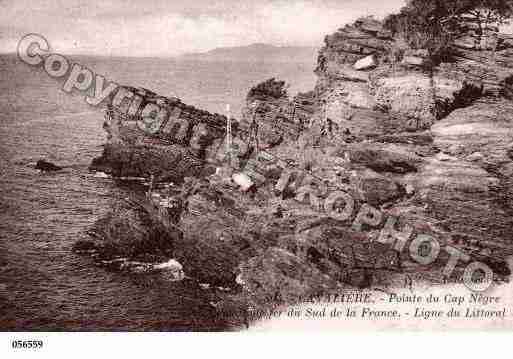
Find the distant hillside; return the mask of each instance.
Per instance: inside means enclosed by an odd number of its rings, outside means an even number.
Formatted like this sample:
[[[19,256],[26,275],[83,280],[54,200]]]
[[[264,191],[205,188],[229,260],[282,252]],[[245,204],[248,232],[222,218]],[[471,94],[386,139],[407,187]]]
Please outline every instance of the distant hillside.
[[[269,62],[288,62],[315,63],[317,58],[318,48],[311,47],[289,46],[277,46],[259,43],[247,46],[218,48],[204,53],[192,53],[179,56],[179,59],[213,61],[229,61],[252,62],[264,61]]]

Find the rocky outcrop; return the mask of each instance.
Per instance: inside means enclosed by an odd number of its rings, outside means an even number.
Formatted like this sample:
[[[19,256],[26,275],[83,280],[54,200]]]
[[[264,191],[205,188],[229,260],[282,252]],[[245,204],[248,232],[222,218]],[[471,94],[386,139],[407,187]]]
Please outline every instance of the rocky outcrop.
[[[446,226],[464,237],[473,238],[483,241],[510,241],[513,209],[513,201],[510,177],[512,166],[511,150],[513,146],[513,102],[505,100],[483,99],[468,107],[456,110],[433,127],[434,143],[443,152],[427,162],[419,173],[419,190],[437,218],[444,221]]]
[[[417,172],[422,162],[422,158],[414,152],[408,149],[407,145],[371,143],[355,143],[346,148],[352,163],[359,164],[379,172],[388,172],[404,174],[411,172]]]
[[[254,147],[258,144],[261,149],[268,149],[276,146],[284,142],[296,141],[302,131],[308,126],[311,118],[316,111],[317,105],[313,92],[307,93],[300,93],[290,100],[285,91],[277,97],[268,94],[252,95],[251,90],[246,100],[246,105],[243,109],[240,125],[242,136],[250,145]],[[274,78],[254,87],[256,88],[265,84],[272,83]]]
[[[462,23],[461,27],[465,34],[454,41],[454,46],[461,49],[479,51],[485,51],[496,50],[500,51],[510,47],[509,36],[499,33],[499,27],[495,24],[490,22],[486,19],[473,16],[462,16]]]
[[[264,252],[252,258],[241,265],[241,273],[237,279],[244,287],[247,296],[252,299],[252,304],[261,308],[270,308],[281,305],[297,303],[303,298],[307,298],[322,293],[327,293],[337,287],[337,282],[324,274],[310,262],[291,253],[284,249],[271,247]]]
[[[94,243],[80,243],[80,249],[101,251],[111,256],[137,257],[146,251],[163,263],[173,257],[172,268],[199,283],[230,288],[230,300],[238,305],[269,308],[281,304],[291,304],[312,295],[329,292],[348,285],[357,288],[402,286],[414,280],[443,282],[447,253],[426,267],[414,262],[406,249],[399,253],[379,241],[380,228],[390,216],[397,219],[397,228],[412,227],[412,235],[427,234],[468,254],[471,259],[488,263],[499,280],[510,274],[503,259],[513,253],[511,240],[513,213],[513,161],[512,44],[508,37],[499,37],[492,52],[486,39],[475,46],[460,46],[452,62],[435,65],[424,49],[404,49],[398,56],[395,40],[375,19],[365,17],[327,37],[317,65],[318,82],[315,91],[289,98],[282,82],[271,79],[255,87],[249,93],[240,124],[234,127],[234,158],[228,165],[224,156],[210,156],[221,145],[227,119],[191,108],[174,99],[165,99],[148,92],[140,93],[142,109],[113,103],[107,115],[106,131],[111,135],[103,157],[94,161],[92,168],[107,169],[117,176],[154,176],[159,181],[181,184],[173,191],[154,188],[152,195],[143,200],[145,211],[123,208],[99,222]],[[340,214],[345,208],[336,200],[328,210],[325,202],[334,191],[351,197],[352,213],[343,218]],[[374,223],[353,224],[363,209],[381,212]],[[147,103],[160,105],[150,121],[143,111]],[[226,165],[211,172],[205,171],[212,159]],[[463,273],[460,264],[455,275]]]
[[[401,121],[397,126],[407,130],[419,130],[428,128],[450,110],[454,107],[459,95],[463,91],[464,86],[463,82],[444,77],[434,76],[417,72],[398,74],[392,72],[384,76],[380,75],[373,79],[371,91],[373,93],[376,105],[378,108]]]
[[[385,30],[379,21],[370,17],[360,19],[353,24],[347,25],[331,35],[325,37],[325,45],[320,52],[316,72],[320,77],[320,87],[327,88],[332,80],[343,79],[358,81],[365,80],[365,75],[357,71],[353,66],[359,61],[372,55],[384,54],[392,40],[391,34]],[[357,68],[366,69],[375,65],[374,60],[372,65]]]
[[[314,118],[320,122],[319,128],[334,127],[329,144],[337,146],[336,154],[348,160],[343,170],[355,173],[348,183],[359,198],[380,208],[390,215],[401,214],[402,221],[421,231],[427,232],[490,263],[490,258],[505,258],[504,249],[511,236],[511,210],[513,203],[511,196],[511,182],[505,176],[512,168],[510,153],[511,84],[512,48],[507,35],[497,34],[497,29],[490,30],[471,46],[459,46],[451,62],[434,65],[422,49],[405,49],[397,59],[390,55],[394,50],[394,39],[375,35],[373,41],[381,41],[381,45],[357,55],[350,50],[351,38],[342,30],[327,38],[319,56],[317,92],[321,103],[321,112]],[[361,21],[345,29],[359,28]],[[500,273],[508,273],[499,268],[495,266]],[[490,256],[479,257],[483,252]]]
[[[503,96],[511,93],[511,69],[513,58],[511,42],[508,36],[499,34],[493,28],[479,36],[482,43],[495,38],[493,48],[476,44],[465,47],[459,46],[454,55],[454,60],[434,67],[425,49],[396,49],[400,46],[383,28],[379,21],[369,18],[365,18],[345,27],[334,34],[326,37],[325,46],[321,49],[316,72],[319,78],[316,90],[322,108],[318,121],[334,123],[339,131],[334,136],[338,138],[348,133],[366,136],[401,131],[416,131],[426,129],[456,108],[463,107],[482,96]],[[469,28],[469,36],[473,36],[473,30]]]
[[[431,128],[435,139],[433,143],[445,153],[467,160],[480,162],[483,167],[488,166],[500,167],[511,161],[510,153],[513,142],[513,102],[503,99],[484,98],[468,107],[456,110]],[[480,156],[475,154],[480,152]]]
[[[156,181],[167,181],[179,183],[187,176],[200,176],[204,167],[204,162],[200,159],[190,153],[186,148],[176,145],[168,145],[158,144],[132,145],[121,143],[114,144],[105,144],[102,156],[93,160],[90,167],[91,170],[105,172],[117,177],[144,177],[148,178],[153,175]]]
[[[74,250],[78,252],[87,252],[100,261],[114,261],[119,259],[152,263],[162,262],[166,260],[172,255],[174,246],[173,238],[160,222],[155,220],[144,208],[132,202],[121,202],[91,228],[88,233],[91,237],[91,241],[80,241],[75,244]]]
[[[153,175],[162,180],[180,180],[187,176],[198,175],[203,167],[210,152],[215,152],[224,138],[226,127],[226,117],[194,108],[183,103],[178,98],[165,98],[145,89],[139,88],[123,87],[117,91],[123,95],[113,97],[106,111],[104,127],[108,135],[108,141],[102,156],[94,161],[91,166],[91,170],[98,170],[122,177],[131,176],[147,177]],[[237,122],[234,120],[233,131],[237,132]]]
[[[38,160],[34,168],[44,172],[49,172],[58,171],[62,169],[63,168],[45,160]]]
[[[187,176],[200,176],[204,167],[204,162],[189,152],[187,148],[174,144],[147,144],[133,145],[126,143],[109,143],[104,146],[103,154],[101,157],[94,159],[90,166],[90,170],[105,172],[117,177],[144,177],[149,178],[152,174],[157,181],[166,181],[179,183]]]

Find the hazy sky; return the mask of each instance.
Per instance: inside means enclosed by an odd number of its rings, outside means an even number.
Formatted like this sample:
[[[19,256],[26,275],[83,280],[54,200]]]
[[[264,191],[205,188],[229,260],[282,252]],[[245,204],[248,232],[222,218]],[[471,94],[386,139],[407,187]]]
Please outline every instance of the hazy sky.
[[[245,45],[257,42],[271,43],[277,45],[297,45],[320,46],[325,35],[333,32],[346,23],[362,15],[374,14],[381,17],[401,7],[405,0],[221,0],[106,0],[102,1],[82,0],[0,0],[0,52],[15,52],[17,42],[24,34],[33,32],[46,36],[54,52],[134,56],[157,56],[174,55],[185,52],[206,51],[217,47]]]

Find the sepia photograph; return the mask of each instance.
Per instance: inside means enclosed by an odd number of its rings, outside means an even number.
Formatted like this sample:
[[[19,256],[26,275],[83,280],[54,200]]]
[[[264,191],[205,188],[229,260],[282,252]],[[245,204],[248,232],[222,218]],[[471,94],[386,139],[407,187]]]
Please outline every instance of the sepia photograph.
[[[0,330],[9,353],[43,351],[50,340],[43,333],[195,333],[317,332],[322,333],[393,331],[432,332],[510,332],[513,324],[513,0],[218,0],[102,0],[0,0]]]

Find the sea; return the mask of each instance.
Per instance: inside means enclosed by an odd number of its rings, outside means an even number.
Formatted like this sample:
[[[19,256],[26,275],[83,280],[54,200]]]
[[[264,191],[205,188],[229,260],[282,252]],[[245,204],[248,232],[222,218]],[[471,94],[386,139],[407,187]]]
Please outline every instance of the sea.
[[[51,78],[41,66],[29,66],[13,55],[0,55],[0,331],[224,331],[230,324],[217,317],[211,303],[212,293],[183,282],[169,282],[155,275],[114,272],[94,265],[92,259],[74,254],[71,249],[76,240],[87,238],[86,231],[118,201],[128,195],[131,186],[88,172],[92,159],[100,155],[107,136],[103,128],[103,108],[89,106],[84,100],[84,93],[77,91],[69,94],[61,90],[64,80]],[[315,84],[314,64],[309,62],[265,62],[180,60],[175,58],[126,58],[70,56],[70,60],[87,67],[95,73],[120,84],[144,87],[165,96],[176,96],[186,103],[209,111],[223,113],[228,103],[235,118],[239,116],[246,95],[250,87],[273,76],[289,83],[289,94],[312,90]],[[40,158],[65,167],[64,171],[42,174],[33,167]]]

